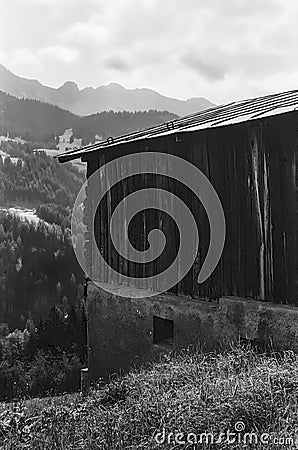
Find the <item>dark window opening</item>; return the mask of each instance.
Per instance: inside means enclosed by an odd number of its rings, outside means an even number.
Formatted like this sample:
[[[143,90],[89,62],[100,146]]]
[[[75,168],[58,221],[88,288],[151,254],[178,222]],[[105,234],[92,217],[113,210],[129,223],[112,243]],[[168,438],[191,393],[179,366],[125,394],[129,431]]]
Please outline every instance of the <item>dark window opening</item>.
[[[174,344],[174,322],[171,320],[165,319],[155,316],[153,316],[153,343],[159,345],[173,346]]]

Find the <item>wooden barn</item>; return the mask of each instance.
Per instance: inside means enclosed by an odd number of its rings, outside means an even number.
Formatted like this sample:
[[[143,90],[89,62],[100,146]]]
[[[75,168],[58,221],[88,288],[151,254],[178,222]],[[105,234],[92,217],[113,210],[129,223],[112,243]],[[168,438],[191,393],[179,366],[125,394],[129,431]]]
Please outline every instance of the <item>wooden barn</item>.
[[[61,163],[78,158],[87,163],[87,180],[100,168],[115,160],[117,173],[125,173],[123,155],[153,152],[180,157],[197,167],[208,179],[218,194],[225,216],[226,235],[222,255],[211,276],[199,285],[197,278],[209,248],[210,226],[204,207],[188,188],[171,177],[170,165],[164,168],[165,172],[169,169],[169,177],[155,173],[142,173],[122,179],[109,189],[109,176],[98,178],[98,189],[107,192],[98,206],[88,200],[88,184],[84,218],[87,228],[85,247],[89,278],[116,286],[114,294],[105,292],[95,286],[89,287],[89,323],[90,369],[93,377],[126,368],[150,358],[159,347],[179,348],[197,342],[211,342],[215,335],[228,327],[227,322],[219,328],[219,321],[214,319],[220,307],[223,315],[223,298],[232,307],[232,313],[225,311],[225,320],[229,317],[238,334],[241,321],[245,339],[251,332],[256,340],[263,332],[269,339],[270,327],[263,317],[274,314],[264,313],[255,331],[250,331],[246,317],[246,304],[253,305],[259,310],[266,306],[287,305],[298,306],[297,287],[297,201],[298,174],[296,169],[298,146],[298,90],[235,102],[216,107],[141,131],[118,137],[110,137],[107,141],[75,151],[62,154],[58,158]],[[144,210],[132,220],[128,235],[134,247],[141,251],[147,250],[149,232],[155,228],[161,229],[166,237],[166,246],[159,258],[149,264],[130,262],[118,254],[110,238],[110,222],[114,211],[120,201],[134,191],[153,187],[174,193],[190,208],[196,219],[200,236],[198,251],[193,265],[186,275],[163,296],[136,298],[132,295],[117,295],[117,279],[102,269],[97,257],[99,249],[105,261],[115,270],[135,279],[129,287],[154,291],[157,286],[137,281],[163,271],[174,259],[179,247],[179,234],[174,222],[161,211]],[[95,241],[89,237],[94,228]],[[288,311],[289,307],[280,306],[281,311]]]

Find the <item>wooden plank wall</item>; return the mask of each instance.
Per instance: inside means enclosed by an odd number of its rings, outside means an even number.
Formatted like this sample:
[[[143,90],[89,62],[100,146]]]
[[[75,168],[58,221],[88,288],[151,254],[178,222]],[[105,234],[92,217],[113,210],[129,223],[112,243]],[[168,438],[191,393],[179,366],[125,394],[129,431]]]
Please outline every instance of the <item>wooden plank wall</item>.
[[[175,224],[162,214],[147,213],[139,215],[130,228],[132,241],[139,250],[146,248],[148,231],[157,226],[161,228],[167,237],[167,246],[162,258],[153,264],[144,267],[119,258],[111,245],[108,232],[109,222],[113,210],[124,196],[137,189],[155,186],[175,192],[192,209],[198,225],[200,237],[199,251],[193,268],[171,291],[176,294],[212,300],[224,295],[234,295],[279,303],[298,304],[297,293],[297,217],[296,171],[297,132],[298,126],[297,113],[293,112],[256,121],[225,127],[184,134],[178,142],[171,136],[127,144],[95,153],[88,157],[88,177],[99,167],[109,161],[125,154],[148,151],[164,152],[182,157],[197,166],[210,180],[218,193],[225,213],[227,230],[225,246],[222,257],[212,276],[201,285],[197,285],[197,276],[209,246],[209,224],[203,207],[190,191],[172,179],[153,175],[141,175],[120,183],[105,198],[96,214],[95,229],[98,245],[107,261],[123,273],[134,276],[147,276],[163,270],[176,255],[179,240]],[[86,248],[87,257],[93,271],[92,276],[101,281],[118,281],[105,279],[94,253],[87,241]],[[86,222],[90,230],[90,213],[92,206],[87,201]],[[156,286],[139,286],[156,290]]]

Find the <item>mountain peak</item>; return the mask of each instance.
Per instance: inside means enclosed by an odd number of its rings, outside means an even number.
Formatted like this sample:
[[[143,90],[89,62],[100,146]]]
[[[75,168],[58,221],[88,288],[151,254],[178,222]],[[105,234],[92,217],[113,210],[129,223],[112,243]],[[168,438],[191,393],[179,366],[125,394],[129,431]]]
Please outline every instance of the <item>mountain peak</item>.
[[[30,80],[15,75],[3,66],[0,65],[0,90],[19,98],[21,97],[34,99],[49,103],[70,111],[75,114],[82,116],[109,110],[120,111],[146,111],[151,110],[168,111],[181,116],[193,113],[215,106],[214,104],[203,98],[193,98],[186,101],[165,96],[151,89],[145,88],[127,89],[118,83],[113,82],[106,85],[95,88],[85,88],[80,90],[77,84],[73,81],[66,81],[63,85],[56,89],[42,84],[36,80]]]
[[[58,88],[58,89],[63,90],[61,89],[65,90],[69,90],[78,91],[79,89],[77,83],[76,83],[73,81],[65,81],[63,85]]]
[[[115,89],[124,90],[126,89],[121,85],[121,84],[113,82],[110,82],[107,86],[107,87]]]

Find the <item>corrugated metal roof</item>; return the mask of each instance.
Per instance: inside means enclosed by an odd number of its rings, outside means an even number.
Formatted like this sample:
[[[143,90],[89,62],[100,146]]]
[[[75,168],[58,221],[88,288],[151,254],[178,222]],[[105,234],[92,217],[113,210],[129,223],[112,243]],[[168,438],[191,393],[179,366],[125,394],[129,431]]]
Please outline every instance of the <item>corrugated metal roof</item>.
[[[294,90],[281,93],[275,94],[234,102],[228,104],[215,107],[196,113],[153,127],[114,138],[110,137],[106,141],[82,148],[76,151],[67,152],[57,156],[60,162],[70,161],[83,156],[88,153],[134,141],[149,139],[171,134],[190,132],[223,126],[259,119],[265,117],[286,113],[298,109],[298,90]]]

